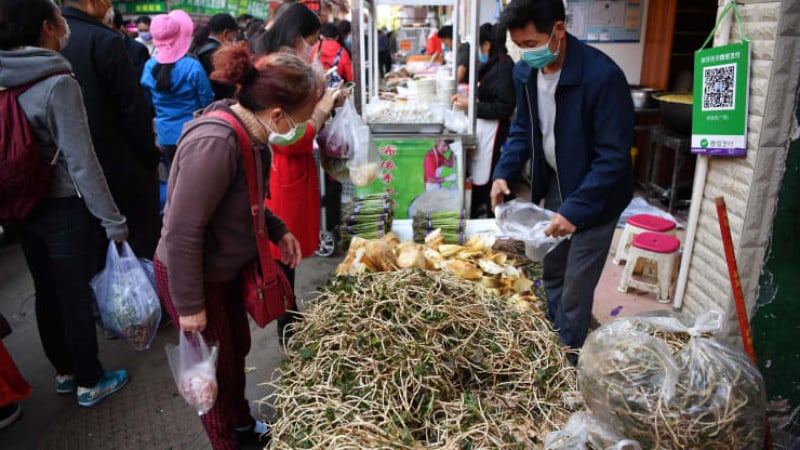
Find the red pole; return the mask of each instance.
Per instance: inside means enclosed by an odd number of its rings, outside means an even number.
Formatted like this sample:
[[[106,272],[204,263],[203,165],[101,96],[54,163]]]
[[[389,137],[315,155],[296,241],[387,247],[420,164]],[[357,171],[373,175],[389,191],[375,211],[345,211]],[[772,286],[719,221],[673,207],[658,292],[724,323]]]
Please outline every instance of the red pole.
[[[752,340],[752,336],[744,300],[743,291],[741,283],[732,240],[726,205],[723,197],[717,197],[715,201],[724,249],[726,257],[729,275],[731,280],[734,299],[741,333],[745,350],[752,360],[754,364],[757,364]],[[769,426],[769,422],[767,420],[764,447],[766,449],[772,449],[772,438]]]
[[[728,271],[732,285],[732,289],[741,333],[745,350],[751,358],[754,363],[756,363],[756,359],[752,341],[752,337],[743,295],[743,292],[733,245],[728,218],[726,205],[723,197],[717,197],[715,200],[723,244],[724,249],[727,261]]]

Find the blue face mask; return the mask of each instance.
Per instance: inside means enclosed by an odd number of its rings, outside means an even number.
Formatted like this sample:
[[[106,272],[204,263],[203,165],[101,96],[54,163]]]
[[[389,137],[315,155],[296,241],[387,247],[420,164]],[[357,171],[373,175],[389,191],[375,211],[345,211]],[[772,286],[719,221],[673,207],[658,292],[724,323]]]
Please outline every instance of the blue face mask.
[[[480,62],[484,64],[488,62],[488,55],[484,54],[479,52],[478,56],[479,62]]]
[[[350,48],[352,45],[352,36],[348,36],[345,40],[344,42],[346,47]]]
[[[560,55],[558,50],[554,53],[550,50],[549,45],[552,35],[552,33],[547,42],[541,46],[530,49],[521,49],[521,59],[528,65],[533,68],[538,69],[544,68],[553,62]],[[560,40],[559,42],[559,48],[560,46]]]
[[[140,32],[139,35],[140,38],[145,41],[149,41],[152,40],[152,36],[150,32]]]
[[[443,52],[448,52],[452,49],[448,46],[443,44],[442,47]]]

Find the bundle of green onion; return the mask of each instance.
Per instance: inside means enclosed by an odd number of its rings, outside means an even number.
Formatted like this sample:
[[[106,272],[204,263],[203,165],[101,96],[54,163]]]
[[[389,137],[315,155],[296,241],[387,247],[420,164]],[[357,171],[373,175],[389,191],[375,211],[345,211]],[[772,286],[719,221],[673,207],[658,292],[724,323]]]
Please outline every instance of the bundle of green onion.
[[[466,241],[466,222],[465,211],[461,211],[419,212],[413,217],[412,223],[413,235],[413,240],[418,243],[424,243],[426,236],[437,229],[440,229],[446,244],[463,245]]]
[[[391,230],[395,205],[387,194],[371,194],[356,197],[342,208],[342,224],[340,228],[342,246],[346,249],[353,236],[357,236],[367,239],[379,239]]]

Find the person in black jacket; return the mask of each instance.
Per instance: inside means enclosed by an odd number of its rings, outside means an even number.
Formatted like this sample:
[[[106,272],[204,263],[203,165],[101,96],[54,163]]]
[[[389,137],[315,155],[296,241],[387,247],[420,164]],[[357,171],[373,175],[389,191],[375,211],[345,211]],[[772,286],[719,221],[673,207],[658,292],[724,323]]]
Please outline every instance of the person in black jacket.
[[[129,57],[130,58],[136,73],[137,79],[141,78],[141,75],[145,64],[150,57],[150,54],[148,50],[144,45],[137,41],[128,34],[124,27],[123,18],[121,13],[118,9],[114,8],[114,15],[112,25],[112,29],[119,33],[122,37]]]
[[[209,19],[208,26],[209,35],[205,43],[200,46],[192,53],[197,57],[209,77],[214,70],[213,56],[220,47],[231,44],[238,38],[239,32],[239,28],[234,18],[230,14],[224,13],[220,13],[213,16]],[[227,84],[221,83],[215,80],[210,80],[215,96],[215,100],[227,98],[231,98],[235,92],[235,87]]]
[[[160,232],[159,200],[160,192],[157,174],[160,154],[155,145],[151,113],[133,66],[127,55],[122,37],[101,22],[110,7],[109,0],[64,0],[62,13],[72,31],[69,43],[61,52],[71,64],[74,73],[80,84],[93,144],[114,199],[120,210],[128,219],[131,245],[138,256],[152,259]],[[105,251],[98,248],[98,261],[102,261]]]
[[[502,147],[508,136],[511,118],[516,107],[515,92],[511,89],[514,64],[508,55],[505,43],[506,32],[486,22],[479,29],[480,60],[482,64],[478,71],[476,124],[477,150],[469,160],[470,177],[472,181],[472,218],[483,216],[493,217],[490,200],[491,181],[490,177],[498,161]],[[456,110],[466,110],[468,105],[468,96],[461,94],[452,97]]]

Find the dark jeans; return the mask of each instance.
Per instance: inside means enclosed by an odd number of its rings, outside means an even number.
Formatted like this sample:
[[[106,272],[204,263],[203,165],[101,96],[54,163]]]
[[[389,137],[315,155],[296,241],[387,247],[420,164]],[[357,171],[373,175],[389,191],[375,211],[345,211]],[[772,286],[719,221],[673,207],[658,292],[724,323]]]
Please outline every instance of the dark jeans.
[[[294,302],[292,307],[284,314],[277,319],[277,331],[279,339],[282,340],[289,337],[289,335],[285,335],[285,330],[286,326],[295,321],[299,320],[296,295],[294,295]],[[280,260],[275,260],[275,262],[284,273],[293,289],[295,286],[295,269],[283,264]]]
[[[574,233],[570,239],[562,241],[559,245],[546,255],[543,261],[543,279],[548,305],[547,316],[559,331],[559,339],[562,344],[575,348],[581,348],[586,338],[590,321],[595,289],[606,261],[617,220]],[[556,184],[552,182],[545,200],[545,208],[557,211],[561,203]],[[551,182],[556,179],[555,174],[551,174]]]
[[[75,374],[78,386],[89,387],[96,385],[102,374],[102,367],[98,359],[98,347],[92,306],[95,301],[89,284],[91,279],[97,272],[96,256],[99,248],[105,247],[103,237],[98,234],[97,220],[90,214],[82,199],[73,198],[45,199],[17,229],[23,252],[34,282],[35,292],[35,306],[39,334],[46,356],[60,375]]]
[[[157,171],[149,172],[135,192],[121,193],[114,194],[114,199],[120,211],[126,218],[129,231],[128,241],[137,257],[153,260],[160,234],[161,227],[160,204],[160,186]],[[104,265],[106,254],[106,249],[104,245],[97,256],[99,262]],[[98,232],[104,233],[98,224]]]

